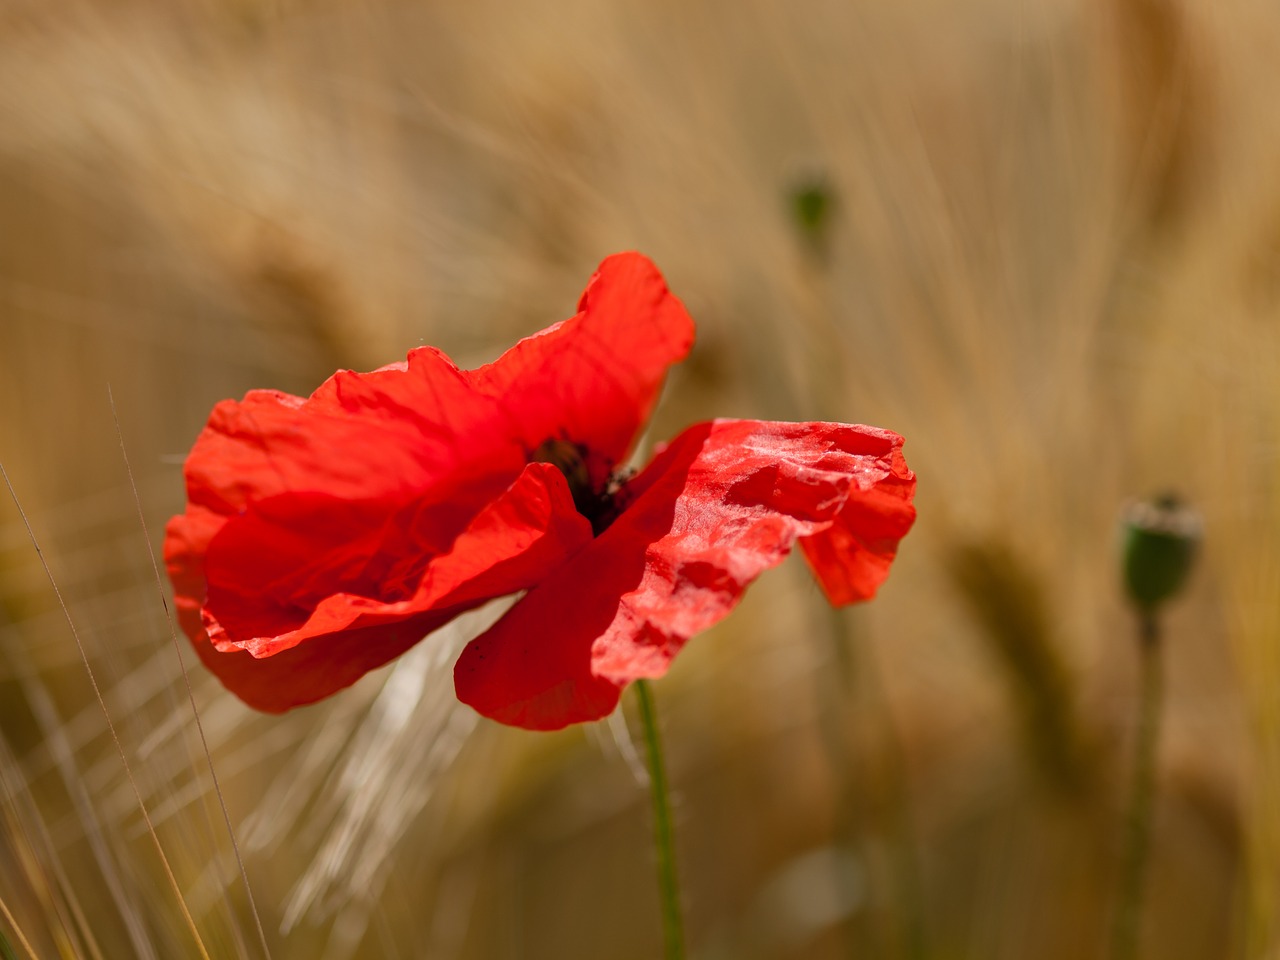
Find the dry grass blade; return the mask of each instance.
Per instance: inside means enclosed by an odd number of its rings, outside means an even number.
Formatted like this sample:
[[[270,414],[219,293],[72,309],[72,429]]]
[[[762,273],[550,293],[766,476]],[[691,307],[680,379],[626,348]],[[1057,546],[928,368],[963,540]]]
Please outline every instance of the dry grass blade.
[[[19,943],[33,960],[38,960],[37,954],[24,934],[15,917],[5,902],[3,898],[0,898],[0,914],[13,932]],[[0,948],[8,948],[8,942],[0,930]]]
[[[159,857],[168,882],[177,898],[180,910],[201,957],[206,960],[210,958],[167,857],[151,822],[150,816],[119,737],[94,674],[75,623],[24,509],[2,463],[0,463],[0,474],[14,502],[31,543],[44,570],[79,651],[95,695],[101,707],[108,729],[119,755],[140,811]]]
[[[97,866],[114,906],[125,925],[134,950],[141,957],[156,958],[139,921],[136,906],[130,899],[118,867],[111,855],[99,815],[78,772],[69,742],[63,734],[57,713],[46,688],[38,682],[27,664],[21,664],[20,675],[26,699],[49,748],[54,766],[72,802]],[[104,960],[104,954],[97,942],[91,922],[77,901],[71,879],[53,854],[54,842],[42,826],[44,846],[50,854],[59,888],[66,898],[76,930],[83,938],[86,952],[96,960]]]
[[[67,950],[74,950],[77,956],[87,955],[95,960],[103,960],[103,954],[55,847],[44,819],[30,791],[30,781],[19,768],[6,740],[0,736],[0,795],[5,799],[4,828],[9,837],[22,840],[24,845],[19,859],[22,877],[27,889],[39,904],[46,918],[53,918],[57,934],[69,941]]]
[[[143,531],[157,590],[165,615],[176,658],[179,664],[186,691],[213,786],[244,887],[247,899],[264,956],[270,958],[271,954],[223,793],[214,766],[213,759],[182,654],[176,626],[164,587],[151,541],[136,483],[125,445],[113,394],[108,385],[108,397],[121,454],[133,495],[139,522]]]

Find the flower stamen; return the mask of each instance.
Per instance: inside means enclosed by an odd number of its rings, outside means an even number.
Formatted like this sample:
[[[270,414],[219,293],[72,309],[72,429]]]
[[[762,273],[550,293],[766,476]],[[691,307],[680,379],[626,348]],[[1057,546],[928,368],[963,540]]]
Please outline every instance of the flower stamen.
[[[558,468],[568,483],[577,511],[591,522],[594,534],[598,536],[615,520],[620,511],[617,498],[625,478],[611,475],[601,490],[592,484],[587,464],[588,451],[585,446],[563,438],[547,438],[530,455],[530,462],[542,462],[551,464]]]

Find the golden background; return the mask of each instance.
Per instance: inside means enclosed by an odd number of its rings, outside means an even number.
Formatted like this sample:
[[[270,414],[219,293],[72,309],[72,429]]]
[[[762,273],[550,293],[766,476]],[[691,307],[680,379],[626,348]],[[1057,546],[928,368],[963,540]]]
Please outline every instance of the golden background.
[[[919,521],[875,603],[834,617],[798,561],[762,577],[732,617],[694,642],[656,688],[667,741],[693,958],[1079,959],[1100,955],[1112,900],[1135,691],[1134,625],[1117,588],[1115,516],[1127,497],[1177,489],[1204,514],[1205,548],[1189,592],[1167,617],[1168,691],[1144,955],[1164,959],[1280,956],[1280,13],[1262,0],[993,0],[420,2],[11,0],[0,7],[0,457],[66,602],[132,774],[131,783],[37,552],[8,496],[0,504],[0,935],[0,957],[197,957],[183,903],[212,958],[263,955],[203,752],[148,551],[183,501],[181,461],[215,401],[260,386],[306,394],[337,368],[373,369],[426,342],[471,366],[565,315],[604,254],[637,248],[655,259],[700,326],[698,347],[670,379],[650,438],[717,416],[864,421],[900,431],[919,481]],[[279,718],[252,715],[203,672],[180,639],[201,721],[272,957],[653,958],[660,944],[645,789],[635,774],[626,719],[537,736],[480,722],[453,701],[449,668],[466,623],[326,703]],[[828,203],[821,223],[806,229],[795,208],[804,190]],[[137,481],[140,521],[119,438]]]

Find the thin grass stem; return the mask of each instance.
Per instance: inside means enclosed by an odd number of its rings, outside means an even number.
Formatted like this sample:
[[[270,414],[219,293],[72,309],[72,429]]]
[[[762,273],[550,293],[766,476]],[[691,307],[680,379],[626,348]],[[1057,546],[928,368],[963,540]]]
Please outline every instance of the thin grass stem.
[[[155,830],[132,769],[98,683],[77,627],[23,507],[2,463],[0,463],[0,477],[9,492],[66,622],[78,649],[96,699],[100,707],[144,823],[154,845],[168,883],[174,893],[182,916],[202,960],[211,960],[164,849]]]
[[[33,960],[37,960],[37,954],[17,923],[16,919],[1,897],[0,900],[0,913],[27,954]],[[3,928],[0,928],[0,959],[5,960],[17,960],[17,956],[5,935]]]
[[[165,614],[169,633],[181,673],[203,752],[246,896],[247,902],[264,956],[270,960],[271,953],[229,812],[214,765],[212,755],[183,657],[172,610],[169,604],[150,537],[137,485],[129,459],[112,391],[108,384],[108,397],[116,433],[152,569],[161,604]]]

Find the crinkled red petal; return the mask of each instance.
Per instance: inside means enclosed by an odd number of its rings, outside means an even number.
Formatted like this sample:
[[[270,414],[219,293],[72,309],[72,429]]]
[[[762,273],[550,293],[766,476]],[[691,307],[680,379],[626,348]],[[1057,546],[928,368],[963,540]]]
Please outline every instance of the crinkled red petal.
[[[589,467],[599,483],[624,456],[657,397],[667,367],[688,352],[693,324],[651,263],[636,253],[606,259],[585,291],[576,316],[520,343],[490,365],[464,372],[433,347],[414,350],[405,361],[365,375],[340,371],[306,400],[274,391],[251,391],[242,402],[226,401],[217,405],[186,463],[189,510],[171,523],[165,554],[182,557],[173,576],[180,610],[202,609],[221,647],[268,656],[339,629],[362,630],[344,597],[388,608],[415,596],[434,557],[478,547],[458,535],[521,474],[532,452],[547,438],[565,439],[590,449]],[[204,633],[187,614],[183,620],[198,648]],[[495,560],[479,551],[466,564],[476,570]]]
[[[829,531],[847,508],[867,502],[873,510],[879,485],[898,482],[901,439],[882,430],[838,424],[717,421],[694,426],[677,438],[623,491],[629,502],[610,528],[534,588],[491,629],[468,645],[454,669],[458,697],[493,720],[533,729],[553,729],[607,715],[616,706],[622,687],[635,678],[661,676],[689,637],[724,618],[756,575],[780,562],[797,539]]]
[[[247,560],[239,538],[238,521],[222,522],[206,512],[172,519],[166,541],[166,562],[175,586],[179,619],[205,664],[239,697],[255,708],[275,713],[322,699],[404,652],[428,633],[463,612],[493,598],[525,589],[592,539],[590,523],[576,512],[565,478],[551,464],[529,464],[513,486],[480,511],[447,551],[429,561],[410,594],[391,603],[345,591],[326,596],[310,612],[281,609],[267,580],[257,592],[239,564]],[[219,607],[233,612],[233,629],[192,599],[203,575],[208,577],[210,591],[228,591]],[[236,641],[235,634],[261,622],[276,631]]]
[[[888,575],[900,541],[913,525],[916,513],[913,501],[916,485],[915,475],[907,466],[901,452],[902,439],[895,434],[862,427],[872,445],[891,444],[887,459],[890,474],[867,487],[860,486],[856,495],[851,495],[829,528],[800,539],[800,545],[809,564],[830,602],[838,606],[871,599]]]

